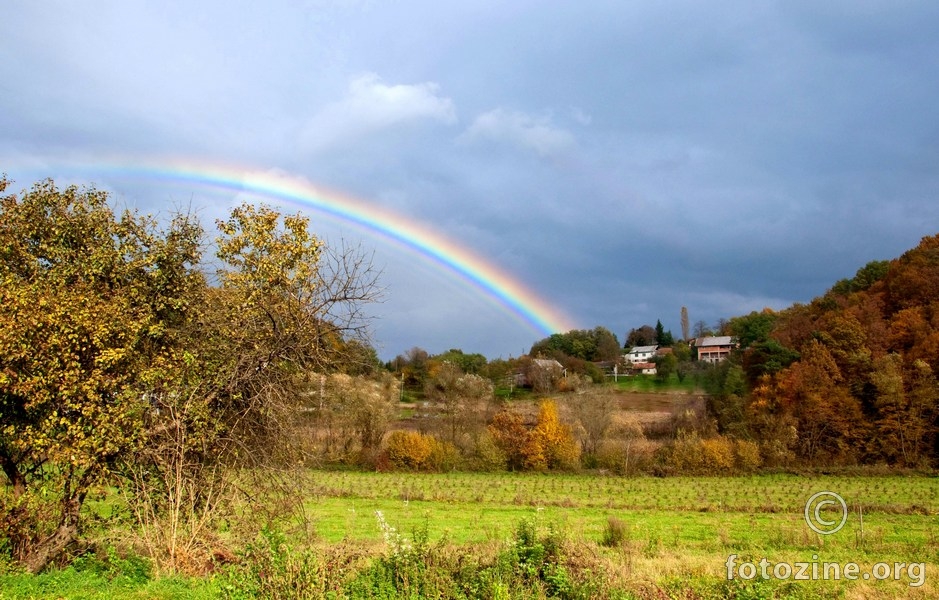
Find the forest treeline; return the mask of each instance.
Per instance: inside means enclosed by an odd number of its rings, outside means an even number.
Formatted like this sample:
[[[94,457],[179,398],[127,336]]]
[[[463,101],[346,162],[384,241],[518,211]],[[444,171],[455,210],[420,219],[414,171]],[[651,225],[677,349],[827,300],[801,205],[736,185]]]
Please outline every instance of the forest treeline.
[[[939,453],[937,444],[939,391],[936,375],[939,364],[939,236],[931,236],[895,260],[871,262],[858,270],[855,277],[839,281],[825,294],[806,304],[797,304],[781,312],[765,311],[731,319],[729,326],[740,347],[732,357],[708,376],[709,408],[720,433],[758,442],[767,464],[791,464],[796,461],[818,465],[872,464],[879,463],[910,468],[934,466]]]

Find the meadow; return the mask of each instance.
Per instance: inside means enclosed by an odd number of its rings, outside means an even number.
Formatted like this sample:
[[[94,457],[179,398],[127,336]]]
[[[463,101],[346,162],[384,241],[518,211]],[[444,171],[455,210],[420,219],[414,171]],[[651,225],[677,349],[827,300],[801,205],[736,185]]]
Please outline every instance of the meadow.
[[[602,588],[604,597],[633,598],[929,598],[939,597],[939,478],[924,476],[882,476],[769,474],[740,477],[625,478],[591,474],[467,473],[387,473],[309,470],[302,473],[306,509],[314,531],[308,548],[314,557],[346,552],[360,571],[367,560],[397,555],[401,547],[421,546],[426,553],[418,558],[428,564],[458,564],[469,556],[492,561],[519,545],[520,528],[530,527],[535,540],[563,539],[565,563],[572,579],[583,583],[559,594],[544,586],[528,597],[590,597]],[[220,571],[213,576],[161,579],[140,574],[140,560],[116,557],[92,569],[79,566],[35,576],[12,574],[0,576],[0,598],[94,598],[233,597],[231,577]],[[727,578],[726,560],[735,553],[741,561],[860,563],[863,572],[875,563],[927,563],[921,586],[904,576],[895,581],[804,581]],[[808,528],[802,515],[807,498],[817,491],[834,491],[844,498],[850,511],[845,527],[835,535],[819,535]],[[366,593],[356,589],[367,597],[398,597],[397,593]],[[500,597],[480,590],[465,597]],[[287,543],[304,543],[287,532]],[[389,527],[394,528],[394,540],[389,540]],[[416,597],[412,591],[399,597]]]

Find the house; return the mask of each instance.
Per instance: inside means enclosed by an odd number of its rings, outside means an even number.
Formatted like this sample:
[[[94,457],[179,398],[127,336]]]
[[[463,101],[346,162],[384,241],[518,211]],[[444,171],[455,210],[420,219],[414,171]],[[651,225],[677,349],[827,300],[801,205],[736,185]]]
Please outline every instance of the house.
[[[656,364],[652,362],[636,362],[631,365],[634,371],[644,375],[655,375],[657,372],[656,368]]]
[[[637,346],[632,348],[629,352],[624,355],[624,359],[634,364],[637,363],[642,363],[649,362],[656,354],[658,347],[656,344],[651,346]]]
[[[566,369],[557,360],[536,358],[531,360],[530,365],[525,369],[515,374],[515,384],[521,387],[529,386],[544,389],[548,389],[555,382],[562,377],[566,377]]]
[[[717,363],[722,361],[727,358],[736,346],[735,342],[731,336],[717,336],[715,337],[701,337],[694,340],[693,345],[697,355],[697,360],[712,363]]]

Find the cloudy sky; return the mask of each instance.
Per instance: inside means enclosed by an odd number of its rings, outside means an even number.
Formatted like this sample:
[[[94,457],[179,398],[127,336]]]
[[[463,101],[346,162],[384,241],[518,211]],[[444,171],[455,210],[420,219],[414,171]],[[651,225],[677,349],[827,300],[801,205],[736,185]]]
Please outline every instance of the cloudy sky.
[[[870,260],[896,257],[939,227],[939,3],[897,0],[688,2],[402,1],[183,2],[7,0],[0,11],[0,166],[18,191],[47,176],[61,183],[89,182],[112,192],[117,202],[160,214],[191,203],[210,224],[245,195],[186,182],[102,168],[123,160],[213,163],[287,174],[378,206],[460,245],[515,279],[581,329],[605,325],[618,335],[657,319],[678,334],[681,306],[687,306],[692,324],[808,301]],[[434,353],[455,347],[493,357],[519,355],[544,335],[482,290],[437,264],[354,225],[310,211],[314,229],[330,241],[361,243],[384,271],[385,302],[372,308],[375,346],[386,360],[416,345]]]

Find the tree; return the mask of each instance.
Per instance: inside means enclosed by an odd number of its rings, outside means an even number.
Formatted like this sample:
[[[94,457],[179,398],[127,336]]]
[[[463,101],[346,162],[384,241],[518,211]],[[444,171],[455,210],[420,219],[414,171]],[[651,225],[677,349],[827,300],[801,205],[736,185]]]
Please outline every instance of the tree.
[[[570,427],[559,419],[557,404],[552,399],[540,402],[537,422],[533,430],[529,433],[527,441],[523,448],[524,456],[524,464],[526,468],[537,470],[563,468],[570,468],[576,465],[579,459],[579,450]]]
[[[0,199],[0,458],[11,494],[0,498],[0,514],[13,558],[29,571],[39,572],[78,536],[81,507],[91,487],[110,475],[119,461],[137,447],[143,421],[150,408],[147,390],[164,375],[176,339],[174,331],[191,310],[190,291],[204,282],[194,266],[199,259],[200,228],[186,215],[174,219],[166,231],[159,231],[153,221],[128,211],[116,218],[102,191],[72,187],[59,191],[52,181],[44,181],[18,197],[11,195]],[[0,193],[9,185],[5,179],[0,180]]]
[[[846,386],[846,382],[832,354],[826,346],[813,339],[802,348],[800,360],[781,372],[780,388],[783,393],[783,401],[798,420],[798,434],[803,455],[810,459],[841,460],[850,461],[858,456],[858,441],[864,438],[864,423],[860,403],[850,393]]]
[[[463,373],[470,374],[479,374],[483,371],[487,365],[487,361],[486,357],[478,353],[467,354],[460,349],[451,349],[444,353],[433,357],[437,362],[448,362],[457,366]]]
[[[693,330],[693,337],[698,338],[712,336],[713,332],[709,327],[705,321],[700,320],[695,323]]]
[[[930,439],[936,432],[934,424],[937,413],[939,394],[935,376],[926,361],[916,360],[909,370],[904,369],[901,355],[890,354],[876,361],[871,380],[877,390],[876,406],[878,415],[876,423],[877,435],[876,440],[881,445],[880,452],[888,458],[907,466],[921,466],[928,461],[926,452]]]
[[[655,329],[648,325],[644,325],[637,329],[631,329],[627,335],[625,348],[631,348],[637,346],[644,346],[655,345],[657,338]]]
[[[652,360],[656,365],[656,379],[663,382],[668,381],[672,374],[677,373],[678,359],[673,353],[664,354],[664,355],[657,356]]]
[[[740,349],[745,349],[755,344],[767,341],[778,316],[769,309],[765,309],[761,312],[754,311],[747,315],[730,319],[728,327],[731,334],[736,338]]]
[[[616,336],[606,328],[598,326],[591,330],[572,330],[564,334],[556,333],[533,344],[529,354],[534,357],[554,358],[560,361],[567,356],[585,361],[593,361],[614,360],[620,355],[620,347]]]
[[[447,441],[457,446],[462,435],[472,429],[476,417],[485,415],[485,407],[493,396],[493,385],[486,379],[476,374],[465,374],[453,363],[444,363],[433,376],[429,378],[425,387],[425,395],[430,401],[438,403],[442,408]]]
[[[672,346],[674,342],[673,334],[669,331],[666,332],[660,320],[657,320],[655,331],[655,341],[657,345],[668,347]]]
[[[576,430],[581,443],[581,450],[584,455],[595,457],[602,441],[612,424],[613,413],[616,407],[615,402],[615,396],[607,393],[585,392],[570,399],[566,404],[567,408],[577,425]]]
[[[687,341],[690,336],[689,317],[687,308],[682,305],[681,312],[681,322],[682,340]]]
[[[890,263],[887,261],[872,261],[858,270],[854,278],[850,279],[843,279],[839,281],[832,287],[831,292],[842,295],[847,295],[851,293],[863,291],[869,289],[876,283],[884,279],[888,272]]]
[[[524,467],[526,458],[525,447],[528,440],[528,431],[525,426],[523,418],[519,414],[505,410],[502,410],[494,415],[492,420],[487,428],[489,434],[495,444],[505,457],[507,468],[512,471],[520,470]]]
[[[422,386],[427,375],[429,355],[427,351],[419,347],[413,347],[402,355],[398,355],[392,363],[392,368],[397,372],[401,373],[406,386]]]
[[[377,298],[376,277],[367,258],[355,249],[328,247],[310,232],[308,220],[300,215],[284,216],[270,208],[245,205],[235,208],[228,220],[216,222],[221,235],[216,239],[219,287],[201,287],[195,295],[191,317],[180,325],[180,342],[161,379],[152,381],[146,393],[155,410],[145,414],[140,450],[122,465],[129,501],[146,530],[172,532],[172,536],[154,539],[150,556],[172,571],[193,560],[185,553],[201,547],[199,537],[222,509],[229,505],[236,490],[232,469],[240,466],[239,482],[262,492],[245,498],[256,512],[266,510],[271,494],[280,493],[282,499],[299,504],[295,479],[283,467],[300,464],[302,446],[296,442],[307,409],[322,381],[317,375],[347,369],[364,344],[363,305]],[[364,453],[375,452],[384,429],[376,426],[376,406],[364,400],[377,395],[379,405],[396,391],[387,380],[381,395],[354,386],[353,391],[362,392],[364,410],[350,414]]]

